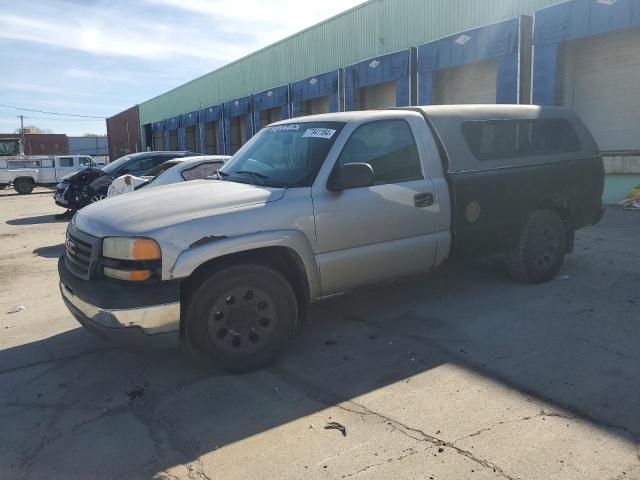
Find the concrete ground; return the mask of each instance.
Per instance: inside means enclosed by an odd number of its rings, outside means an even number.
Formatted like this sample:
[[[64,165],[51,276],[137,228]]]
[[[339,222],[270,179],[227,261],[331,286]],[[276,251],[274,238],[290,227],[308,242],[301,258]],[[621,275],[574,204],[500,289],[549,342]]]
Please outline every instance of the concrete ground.
[[[511,283],[497,259],[451,264],[428,277],[410,278],[325,301],[310,308],[310,324],[273,368],[240,377],[201,368],[179,352],[145,354],[124,352],[98,340],[78,326],[63,306],[57,288],[56,259],[61,254],[66,224],[52,219],[57,211],[49,192],[20,197],[5,189],[0,196],[0,478],[15,479],[63,478],[320,479],[640,479],[640,213],[609,209],[602,223],[578,233],[575,254],[568,258],[561,278],[543,286],[527,286]],[[325,429],[332,421],[346,429]],[[18,304],[27,309],[7,314]]]

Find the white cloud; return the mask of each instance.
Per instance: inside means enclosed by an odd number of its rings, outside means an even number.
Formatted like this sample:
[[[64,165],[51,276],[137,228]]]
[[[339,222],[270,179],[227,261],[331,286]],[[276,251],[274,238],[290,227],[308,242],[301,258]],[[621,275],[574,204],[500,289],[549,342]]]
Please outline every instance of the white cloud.
[[[124,56],[151,59],[161,59],[178,55],[205,58],[212,60],[220,60],[227,59],[215,54],[212,49],[199,49],[190,41],[178,41],[177,30],[168,30],[150,25],[142,25],[126,22],[109,26],[105,18],[96,18],[94,24],[89,24],[79,17],[66,18],[64,22],[60,21],[53,22],[3,14],[0,18],[0,38],[4,38],[45,44],[53,46],[82,51],[96,55]],[[62,29],[61,24],[66,25]]]
[[[256,23],[269,26],[274,30],[285,32],[284,36],[289,35],[306,28],[359,4],[363,4],[365,0],[324,0],[320,1],[280,0],[240,0],[236,1],[222,0],[145,0],[147,4],[154,5],[167,6],[206,15],[213,18],[223,19],[249,28]]]
[[[81,51],[100,56],[121,56],[160,61],[178,57],[189,57],[202,59],[220,64],[234,60],[361,2],[361,0],[333,0],[301,2],[286,0],[261,1],[257,0],[148,0],[141,4],[122,3],[72,4],[57,0],[44,3],[26,3],[12,9],[5,9],[0,17],[0,38],[32,42]],[[167,13],[168,9],[182,14],[179,19]],[[147,18],[139,18],[146,13]]]

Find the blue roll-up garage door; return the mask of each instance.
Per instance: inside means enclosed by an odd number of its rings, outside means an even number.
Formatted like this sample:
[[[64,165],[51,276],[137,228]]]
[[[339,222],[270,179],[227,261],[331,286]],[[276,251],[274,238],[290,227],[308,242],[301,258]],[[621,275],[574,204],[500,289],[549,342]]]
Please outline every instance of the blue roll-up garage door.
[[[153,131],[153,143],[152,148],[157,151],[165,149],[164,134],[164,121],[160,121],[158,122],[154,122],[152,127]]]
[[[227,154],[232,155],[253,136],[252,102],[251,95],[224,104],[225,144]]]
[[[254,131],[257,133],[261,128],[271,123],[279,121],[284,119],[288,119],[290,115],[289,92],[289,85],[274,88],[257,94],[253,96]]]
[[[182,150],[187,150],[193,152],[197,151],[199,141],[198,128],[199,111],[194,111],[181,116],[180,120],[179,149]]]
[[[165,150],[174,151],[178,151],[178,141],[180,121],[180,117],[174,117],[169,119],[164,122],[165,136],[164,134],[165,146]]]
[[[589,127],[601,149],[606,152],[623,152],[627,154],[640,155],[640,137],[637,132],[640,121],[640,1],[636,0],[575,0],[538,11],[535,16],[534,48],[533,100],[535,104],[550,105],[563,105],[576,111]]]
[[[527,17],[520,17],[508,21],[459,33],[418,47],[418,102],[423,105],[436,104],[493,103],[528,103],[529,80],[528,66],[531,46],[530,37],[531,19]]]
[[[340,109],[341,71],[338,70],[311,77],[291,84],[291,113],[293,117],[341,111]]]
[[[412,104],[412,49],[381,56],[364,61],[346,68],[344,73],[345,79],[345,111],[389,108],[397,106],[408,106]]]
[[[198,152],[210,155],[220,155],[225,154],[224,127],[223,114],[223,105],[217,105],[206,108],[200,111],[198,120],[199,132],[199,137]]]

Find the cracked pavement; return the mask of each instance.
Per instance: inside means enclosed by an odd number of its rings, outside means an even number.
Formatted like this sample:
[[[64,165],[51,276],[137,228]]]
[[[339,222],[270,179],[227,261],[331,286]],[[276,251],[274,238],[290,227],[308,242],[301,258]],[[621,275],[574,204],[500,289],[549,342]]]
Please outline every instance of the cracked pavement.
[[[569,257],[563,272],[570,278],[535,287],[512,284],[497,258],[451,264],[427,277],[415,277],[329,299],[311,307],[309,325],[272,368],[239,377],[197,365],[182,352],[133,353],[114,348],[81,329],[64,308],[57,289],[56,259],[61,250],[66,223],[52,219],[57,210],[48,192],[22,197],[7,190],[0,194],[0,478],[23,479],[151,478],[164,479],[512,479],[640,479],[640,326],[640,294],[638,290],[640,214],[609,209],[602,224],[577,233],[576,252]],[[332,421],[345,425],[347,435],[323,428]],[[17,303],[27,306],[24,311],[8,314]]]

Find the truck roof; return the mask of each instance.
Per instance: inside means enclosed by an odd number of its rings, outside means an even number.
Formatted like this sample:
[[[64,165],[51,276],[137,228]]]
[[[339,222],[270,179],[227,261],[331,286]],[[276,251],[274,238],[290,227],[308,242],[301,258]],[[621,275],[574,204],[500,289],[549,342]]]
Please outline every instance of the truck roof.
[[[448,164],[446,167],[449,173],[498,168],[579,158],[586,158],[600,155],[600,151],[590,132],[575,113],[565,108],[530,105],[487,104],[489,105],[449,105],[402,107],[385,110],[374,110],[328,113],[285,120],[275,124],[299,123],[316,121],[331,122],[361,122],[381,116],[389,116],[395,113],[399,116],[408,111],[419,113],[425,117],[434,128],[447,155]],[[466,123],[484,121],[490,122],[501,121],[537,121],[540,120],[565,120],[572,126],[579,140],[579,150],[552,155],[534,156],[519,153],[517,157],[497,160],[478,160],[474,155],[463,133],[463,127]]]

